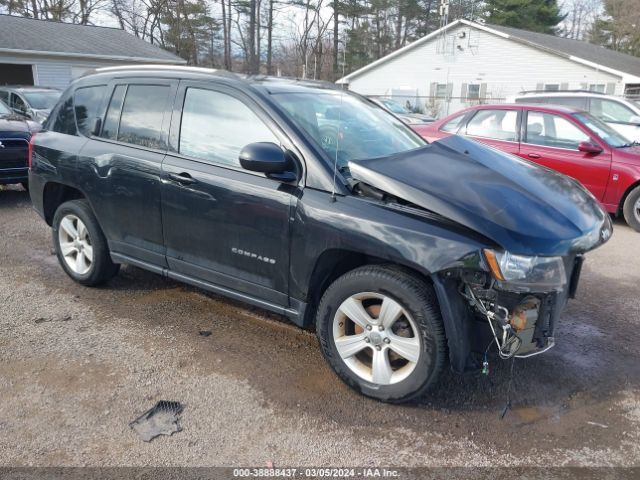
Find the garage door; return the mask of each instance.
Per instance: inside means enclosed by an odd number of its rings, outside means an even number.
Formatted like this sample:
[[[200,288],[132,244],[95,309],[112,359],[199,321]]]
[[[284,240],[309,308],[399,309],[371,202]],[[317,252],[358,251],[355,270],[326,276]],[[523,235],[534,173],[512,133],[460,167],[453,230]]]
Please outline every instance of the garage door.
[[[71,66],[62,64],[36,64],[37,78],[37,82],[38,86],[50,87],[64,89],[69,85],[72,79],[71,70]]]
[[[33,85],[33,76],[32,65],[0,63],[0,85],[6,85],[10,84],[15,85]]]

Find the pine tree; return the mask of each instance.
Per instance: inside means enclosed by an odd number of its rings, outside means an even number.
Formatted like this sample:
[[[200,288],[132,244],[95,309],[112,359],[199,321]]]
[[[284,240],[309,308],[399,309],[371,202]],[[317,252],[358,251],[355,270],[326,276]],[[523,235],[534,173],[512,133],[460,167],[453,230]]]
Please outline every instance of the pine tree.
[[[560,9],[556,0],[487,0],[485,3],[485,18],[488,23],[496,25],[507,26],[531,31],[551,34],[555,34],[555,27],[566,17],[560,13]]]

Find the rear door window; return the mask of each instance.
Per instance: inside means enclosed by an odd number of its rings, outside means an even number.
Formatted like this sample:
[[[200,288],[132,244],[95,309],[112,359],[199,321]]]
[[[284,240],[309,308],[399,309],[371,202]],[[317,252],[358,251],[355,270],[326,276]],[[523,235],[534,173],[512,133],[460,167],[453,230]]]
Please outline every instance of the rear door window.
[[[488,109],[486,110],[479,110],[469,122],[466,131],[467,135],[506,141],[517,141],[517,110],[492,110]]]
[[[6,91],[0,91],[0,100],[4,102],[4,103],[8,105],[9,103],[9,93]]]
[[[96,121],[101,115],[100,109],[102,104],[103,98],[106,91],[106,85],[93,86],[78,88],[74,94],[74,107],[77,126],[80,133],[86,136],[91,136]]]
[[[129,85],[117,85],[110,100],[101,135],[104,138],[155,149],[166,149],[166,143],[162,131],[162,127],[169,94],[171,87],[166,85],[131,84]]]
[[[164,149],[166,145],[162,138],[162,126],[168,98],[170,87],[162,85],[143,85],[133,84],[128,87],[122,110],[117,137],[118,141],[156,149]]]

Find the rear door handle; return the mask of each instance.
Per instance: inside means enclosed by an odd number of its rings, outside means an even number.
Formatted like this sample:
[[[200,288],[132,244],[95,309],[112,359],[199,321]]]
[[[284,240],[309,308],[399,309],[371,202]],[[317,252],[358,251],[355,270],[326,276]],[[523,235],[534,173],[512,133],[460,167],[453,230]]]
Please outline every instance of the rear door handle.
[[[529,152],[528,157],[536,159],[540,158],[540,155],[536,153],[530,153]]]
[[[170,179],[184,185],[187,185],[195,183],[196,181],[191,175],[185,172],[183,172],[179,174],[173,173],[169,173],[168,176]]]

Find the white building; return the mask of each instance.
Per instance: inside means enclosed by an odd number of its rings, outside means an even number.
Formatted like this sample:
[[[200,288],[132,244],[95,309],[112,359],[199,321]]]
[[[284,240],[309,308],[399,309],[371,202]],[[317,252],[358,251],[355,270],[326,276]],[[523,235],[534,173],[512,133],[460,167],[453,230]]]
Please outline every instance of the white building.
[[[640,93],[640,59],[584,42],[511,28],[480,24],[464,20],[458,20],[340,79],[337,83],[347,83],[350,90],[369,96],[385,96],[420,106],[426,112],[438,117],[476,103],[503,102],[510,96],[529,90],[566,90],[587,89],[618,95]]]
[[[98,67],[141,63],[176,64],[186,64],[184,60],[171,53],[138,38],[122,30],[113,28],[77,25],[4,15],[0,15],[0,85],[13,84],[64,88],[75,78],[87,71]]]

